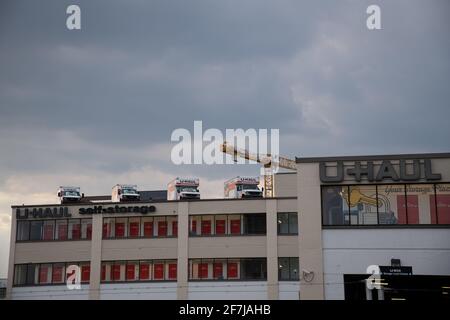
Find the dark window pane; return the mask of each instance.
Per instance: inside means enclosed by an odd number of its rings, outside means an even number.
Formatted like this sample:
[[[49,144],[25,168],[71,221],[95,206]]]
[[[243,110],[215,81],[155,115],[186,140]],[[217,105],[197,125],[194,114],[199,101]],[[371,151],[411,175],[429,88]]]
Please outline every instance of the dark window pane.
[[[243,214],[244,226],[244,234],[265,234],[266,232],[266,215],[264,214],[245,214],[244,216]]]
[[[289,216],[289,233],[293,234],[297,234],[298,232],[298,214],[296,213],[290,213]]]
[[[278,213],[278,233],[281,234],[288,234],[289,232],[289,214],[287,213]]]
[[[27,278],[27,265],[17,265],[15,266],[14,275],[14,285],[22,285],[26,284]]]
[[[294,257],[290,258],[290,280],[299,280],[299,260],[297,257]]]
[[[289,273],[290,275],[289,268],[289,258],[279,258],[279,280],[289,280]]]
[[[17,225],[17,240],[20,241],[24,241],[29,240],[30,225],[29,221],[19,221]]]
[[[28,264],[27,267],[27,271],[26,284],[32,285],[33,284],[37,283],[35,275],[35,272],[38,266],[39,265]]]
[[[30,240],[41,240],[42,238],[42,234],[43,222],[41,221],[33,221],[31,222],[30,231]]]
[[[267,279],[266,259],[254,258],[256,259],[242,259],[241,262],[241,279],[244,280],[263,280]]]

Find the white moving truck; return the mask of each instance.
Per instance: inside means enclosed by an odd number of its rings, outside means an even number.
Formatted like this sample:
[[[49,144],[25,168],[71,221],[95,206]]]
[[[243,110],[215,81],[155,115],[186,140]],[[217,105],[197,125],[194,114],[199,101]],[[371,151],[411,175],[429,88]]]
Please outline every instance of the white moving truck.
[[[81,200],[82,199],[82,195],[80,192],[80,187],[61,186],[58,188],[57,195],[60,200],[60,203],[77,202]]]
[[[111,201],[114,202],[139,201],[140,199],[140,195],[137,190],[137,185],[117,184],[112,189],[112,194]]]
[[[200,193],[198,189],[199,185],[199,178],[182,178],[178,177],[168,183],[167,190],[167,200],[173,200],[196,199],[200,199]]]
[[[229,180],[224,183],[224,194],[225,198],[242,198],[259,197],[263,197],[262,190],[258,188],[259,182],[259,178],[249,177],[242,177],[238,176]]]

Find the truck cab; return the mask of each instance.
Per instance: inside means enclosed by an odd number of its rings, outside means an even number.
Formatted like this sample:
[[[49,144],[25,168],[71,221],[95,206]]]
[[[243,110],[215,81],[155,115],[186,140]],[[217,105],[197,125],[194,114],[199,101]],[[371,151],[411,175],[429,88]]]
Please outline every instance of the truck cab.
[[[79,187],[61,186],[58,188],[57,195],[61,204],[64,203],[77,202],[81,201],[81,200],[83,196],[80,192],[80,188]]]
[[[167,200],[179,200],[196,199],[200,199],[200,193],[198,188],[199,186],[199,178],[180,178],[178,177],[170,182],[169,182],[167,190]]]
[[[229,180],[224,184],[224,192],[225,198],[247,198],[262,197],[263,195],[262,190],[258,188],[259,183],[259,179],[251,177],[241,177],[237,177]]]
[[[112,202],[119,202],[136,201],[140,201],[140,195],[138,191],[137,190],[137,185],[133,185],[117,184],[112,189],[112,199],[111,197]]]

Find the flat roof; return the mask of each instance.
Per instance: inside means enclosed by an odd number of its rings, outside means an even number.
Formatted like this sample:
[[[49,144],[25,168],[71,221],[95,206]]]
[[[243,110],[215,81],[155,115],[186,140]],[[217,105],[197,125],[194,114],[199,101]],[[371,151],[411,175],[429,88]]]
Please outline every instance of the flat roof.
[[[297,199],[297,197],[291,196],[284,197],[273,197],[267,198],[263,197],[245,198],[222,198],[200,199],[176,200],[156,199],[148,201],[143,201],[135,202],[137,201],[123,202],[113,202],[109,201],[101,202],[81,202],[73,203],[53,204],[19,205],[12,205],[11,208],[37,208],[42,207],[46,208],[51,207],[61,207],[82,206],[115,205],[123,206],[127,205],[134,206],[149,204],[168,203],[186,202],[190,202],[227,201],[244,201],[249,200],[253,201],[258,200],[286,199]]]
[[[450,158],[450,152],[445,153],[436,153],[400,154],[374,155],[367,155],[345,156],[336,156],[314,157],[296,157],[296,163],[326,162],[329,161],[356,161],[379,160],[397,160],[422,159],[431,159]]]

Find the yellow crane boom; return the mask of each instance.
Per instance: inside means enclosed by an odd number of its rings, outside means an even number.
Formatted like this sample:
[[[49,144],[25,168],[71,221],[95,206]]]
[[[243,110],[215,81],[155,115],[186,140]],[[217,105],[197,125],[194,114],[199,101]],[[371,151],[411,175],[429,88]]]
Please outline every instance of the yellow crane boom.
[[[270,154],[263,155],[257,154],[253,154],[244,149],[239,149],[234,146],[230,145],[226,141],[220,146],[222,152],[233,156],[235,162],[238,157],[259,163],[263,165],[265,169],[264,180],[264,193],[265,197],[273,197],[273,174],[272,167],[278,167],[292,170],[296,171],[296,164],[295,160],[294,160],[279,156],[278,159],[273,159]]]

